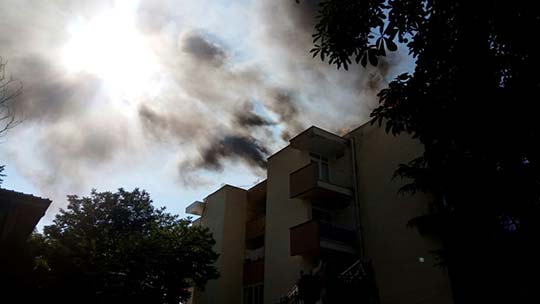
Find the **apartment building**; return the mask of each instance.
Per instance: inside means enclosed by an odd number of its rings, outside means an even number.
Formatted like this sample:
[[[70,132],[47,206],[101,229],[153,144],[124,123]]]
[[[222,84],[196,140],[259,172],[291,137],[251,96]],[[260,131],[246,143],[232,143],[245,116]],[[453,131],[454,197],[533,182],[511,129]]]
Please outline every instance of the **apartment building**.
[[[421,153],[422,146],[407,136],[396,137],[386,134],[382,128],[367,123],[342,137],[312,126],[289,141],[289,145],[268,158],[266,180],[249,189],[241,189],[227,184],[201,201],[194,202],[185,209],[187,213],[200,216],[195,223],[209,227],[216,240],[215,250],[220,254],[217,264],[221,277],[208,283],[204,291],[195,290],[191,302],[196,303],[230,303],[259,304],[292,303],[307,281],[299,278],[317,277],[323,297],[335,303],[347,303],[345,299],[353,297],[360,303],[453,303],[447,272],[433,266],[435,262],[430,251],[438,248],[437,240],[420,236],[417,231],[406,226],[407,221],[413,217],[427,212],[427,198],[419,195],[412,197],[398,195],[398,190],[405,182],[391,178],[398,164],[406,162]]]

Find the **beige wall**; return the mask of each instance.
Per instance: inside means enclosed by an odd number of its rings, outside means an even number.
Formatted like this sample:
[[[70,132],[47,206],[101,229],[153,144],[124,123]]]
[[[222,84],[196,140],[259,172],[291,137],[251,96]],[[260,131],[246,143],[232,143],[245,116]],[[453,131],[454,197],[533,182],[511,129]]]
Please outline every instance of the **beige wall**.
[[[434,260],[429,251],[438,248],[437,242],[420,236],[416,230],[406,227],[407,223],[412,217],[427,213],[427,198],[421,195],[412,197],[398,195],[397,191],[404,183],[397,179],[392,182],[392,175],[397,166],[420,155],[422,151],[421,145],[406,136],[394,137],[385,133],[384,129],[367,124],[349,134],[355,139],[357,162],[359,201],[366,257],[372,259],[382,304],[433,303],[452,303],[448,277],[445,271],[433,266]],[[419,261],[420,257],[425,259],[424,264]]]
[[[353,186],[352,161],[352,153],[350,148],[347,148],[343,153],[341,157],[332,156],[328,156],[329,164],[330,182],[339,186],[348,188],[352,190]],[[355,229],[356,227],[355,212],[353,202],[355,197],[351,197],[347,206],[343,208],[335,208],[331,199],[325,198],[320,207],[328,210],[332,213],[334,224],[351,229]],[[313,204],[309,204],[310,208]]]
[[[343,227],[354,230],[356,229],[356,223],[354,206],[352,200],[351,202],[347,207],[340,209],[333,210],[334,222],[336,224]]]
[[[216,264],[221,276],[219,279],[209,281],[204,292],[195,292],[194,299],[194,304],[209,304],[214,303],[235,304],[242,303],[242,298],[243,286],[242,282],[245,238],[245,230],[247,198],[247,191],[227,185],[210,195],[205,200],[205,210],[202,217],[201,223],[210,229],[216,242],[214,247],[216,252],[220,254]]]
[[[341,186],[346,187],[352,187],[353,185],[351,157],[351,149],[346,149],[341,157],[332,156],[328,157],[329,161],[329,171],[330,179],[331,183]]]
[[[200,220],[201,225],[208,227],[215,241],[214,250],[220,254],[223,246],[223,232],[225,208],[226,207],[225,202],[226,194],[223,188],[222,188],[207,197],[204,202],[205,206],[203,214]],[[200,304],[211,303],[212,295],[219,296],[222,292],[221,287],[219,283],[221,279],[208,281],[203,292],[195,289],[194,296],[194,304]],[[222,257],[220,256],[215,264],[218,270],[221,270]]]
[[[420,154],[423,148],[406,136],[394,137],[385,133],[383,129],[366,124],[350,133],[355,142],[355,150],[359,204],[366,257],[372,259],[382,304],[405,303],[452,303],[447,273],[433,266],[434,261],[430,251],[438,248],[437,242],[420,236],[417,231],[406,227],[407,221],[413,217],[427,212],[427,198],[420,196],[398,196],[397,191],[404,182],[392,179],[393,173],[399,163],[404,163]],[[310,162],[309,152],[287,147],[269,158],[266,185],[265,246],[264,303],[274,304],[297,282],[300,270],[311,270],[315,265],[301,256],[290,257],[290,228],[311,219],[311,202],[289,198],[289,174]],[[247,206],[247,191],[230,186],[225,186],[205,199],[206,206],[201,223],[210,228],[216,241],[216,251],[221,254],[217,262],[222,278],[208,283],[206,293],[196,293],[194,303],[242,303],[242,279],[245,243],[245,224],[247,220],[256,218],[262,214],[261,206]],[[352,151],[349,147],[341,158],[329,157],[331,180],[349,186],[353,186]],[[333,209],[334,219],[337,224],[352,228],[356,227],[355,204],[350,204],[346,209]],[[420,257],[424,259],[424,263],[419,262]]]
[[[352,151],[349,146],[344,152],[341,158],[331,157],[329,159],[330,175],[339,183],[336,183],[351,189],[353,188],[353,170]],[[356,221],[355,219],[356,215],[354,203],[354,197],[351,197],[349,204],[344,208],[339,208],[332,211],[335,223],[336,224],[352,229],[356,229]]]
[[[289,199],[289,173],[309,163],[309,153],[287,147],[271,157],[268,161],[266,218],[265,251],[264,303],[269,304],[277,303],[280,297],[286,294],[299,277],[300,270],[309,270],[312,266],[300,256],[290,257],[290,235],[289,228],[306,221],[310,218],[310,208],[307,202],[296,199]]]
[[[231,187],[227,187],[227,206],[225,212],[224,241],[224,247],[222,250],[223,258],[221,267],[222,271],[225,275],[223,282],[224,296],[218,303],[232,303],[237,304],[242,303],[243,295],[243,267],[245,251],[245,231],[247,200],[247,191],[242,189]]]

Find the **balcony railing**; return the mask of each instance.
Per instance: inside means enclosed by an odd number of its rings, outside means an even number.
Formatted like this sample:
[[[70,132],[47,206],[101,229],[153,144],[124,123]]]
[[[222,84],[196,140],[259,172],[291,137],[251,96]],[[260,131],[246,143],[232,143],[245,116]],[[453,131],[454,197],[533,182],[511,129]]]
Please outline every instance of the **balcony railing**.
[[[258,283],[263,281],[264,279],[264,259],[259,259],[261,260],[253,261],[246,261],[243,266],[243,284],[246,285],[250,285]]]
[[[196,201],[186,207],[185,212],[188,214],[196,215],[200,216],[203,214],[204,208],[204,202],[198,201]]]
[[[356,233],[352,230],[347,228],[337,226],[330,223],[323,222],[319,222],[319,234],[321,239],[325,239],[333,241],[341,242],[341,243],[350,245],[355,243],[357,237]]]
[[[354,249],[357,238],[356,232],[350,229],[333,225],[328,223],[312,220],[290,228],[290,252],[291,256],[300,255],[317,255],[320,251],[321,248],[327,248],[339,251],[354,253],[356,249]]]
[[[333,180],[338,180],[331,177],[324,179],[320,178],[319,171],[319,165],[316,163],[311,163],[291,173],[289,179],[290,198],[325,199],[335,201],[342,201],[352,197],[352,192],[348,185],[338,184]]]
[[[249,240],[259,236],[263,235],[265,231],[265,218],[264,216],[250,221],[246,223],[246,240]]]
[[[265,249],[264,247],[265,246],[254,249],[246,249],[245,251],[244,258],[247,262],[249,260],[254,261],[258,260],[263,259],[265,254]]]

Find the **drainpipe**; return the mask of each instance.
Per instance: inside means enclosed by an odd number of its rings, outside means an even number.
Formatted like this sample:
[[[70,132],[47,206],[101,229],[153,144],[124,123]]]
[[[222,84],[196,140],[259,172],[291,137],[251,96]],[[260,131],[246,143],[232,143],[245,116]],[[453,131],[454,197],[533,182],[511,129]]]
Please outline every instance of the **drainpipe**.
[[[353,187],[354,189],[354,208],[355,216],[356,228],[358,232],[360,240],[360,258],[363,259],[364,257],[364,245],[363,230],[361,222],[359,200],[360,202],[359,195],[358,187],[357,166],[356,152],[355,139],[351,135],[350,139],[352,158]]]

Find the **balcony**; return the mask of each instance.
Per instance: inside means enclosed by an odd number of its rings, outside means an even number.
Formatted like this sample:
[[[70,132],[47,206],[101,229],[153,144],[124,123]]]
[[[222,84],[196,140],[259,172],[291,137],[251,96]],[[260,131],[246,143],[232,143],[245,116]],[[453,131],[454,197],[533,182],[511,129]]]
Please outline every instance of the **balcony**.
[[[243,285],[251,285],[262,282],[264,279],[264,259],[260,259],[256,261],[246,261],[243,266]]]
[[[199,218],[197,219],[192,221],[192,226],[198,226],[202,225],[202,221],[201,218]]]
[[[291,173],[289,179],[290,198],[313,199],[324,201],[325,200],[339,202],[343,202],[351,198],[353,194],[352,190],[345,185],[340,185],[332,182],[339,179],[330,177],[325,180],[320,178],[318,163],[311,163]]]
[[[329,223],[312,220],[290,228],[290,252],[291,256],[302,255],[319,255],[321,248],[329,249],[342,252],[354,254],[356,252],[355,247],[357,236],[355,231],[347,228],[337,226],[330,223]]]
[[[185,213],[200,216],[202,216],[204,209],[204,202],[198,201],[196,201],[186,207],[185,209]]]
[[[251,261],[256,261],[262,259],[264,259],[265,253],[265,247],[263,246],[260,247],[252,249],[246,249],[244,255],[244,260],[246,261],[250,260]]]
[[[337,135],[314,126],[312,126],[290,140],[290,146],[301,151],[307,151],[316,153],[327,157],[331,157],[344,152],[348,145],[348,140]]]
[[[265,229],[265,216],[258,218],[250,221],[246,223],[246,240],[248,240],[264,235]]]

